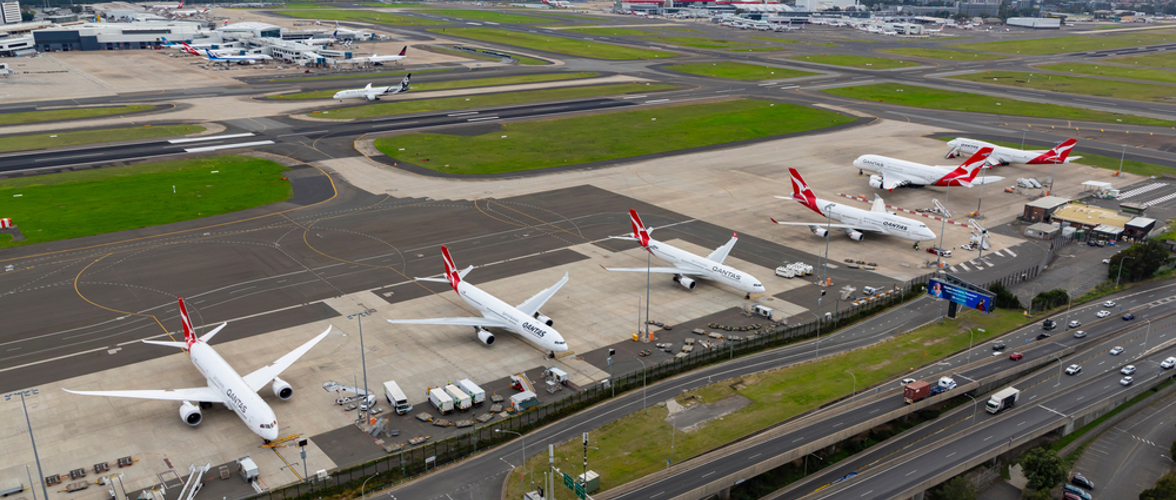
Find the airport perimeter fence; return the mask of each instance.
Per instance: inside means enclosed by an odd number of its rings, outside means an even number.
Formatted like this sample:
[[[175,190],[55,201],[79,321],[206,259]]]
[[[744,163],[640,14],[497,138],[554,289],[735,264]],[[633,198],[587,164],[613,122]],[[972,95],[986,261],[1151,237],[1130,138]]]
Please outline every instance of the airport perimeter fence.
[[[750,332],[746,338],[715,348],[696,352],[682,358],[675,358],[618,376],[609,381],[612,385],[594,384],[570,395],[538,406],[496,422],[473,426],[470,432],[392,453],[382,458],[333,471],[327,479],[309,478],[310,482],[293,484],[250,496],[249,500],[317,500],[323,498],[360,496],[361,490],[373,491],[421,476],[431,470],[469,457],[481,450],[512,440],[515,436],[507,432],[495,433],[495,429],[523,434],[558,420],[590,406],[631,390],[638,390],[648,384],[709,365],[822,335],[882,312],[894,305],[924,295],[927,281],[935,273],[930,273],[894,287],[890,296],[865,304],[827,312],[819,323],[815,320],[795,325],[775,325],[762,333]],[[1020,272],[1005,279],[1020,279]]]

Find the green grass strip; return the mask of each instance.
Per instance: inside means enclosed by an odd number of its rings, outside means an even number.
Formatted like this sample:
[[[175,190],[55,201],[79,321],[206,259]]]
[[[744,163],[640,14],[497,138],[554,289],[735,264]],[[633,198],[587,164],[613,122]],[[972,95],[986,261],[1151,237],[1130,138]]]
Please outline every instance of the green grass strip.
[[[646,39],[672,45],[698,48],[713,49],[721,49],[733,47],[745,46],[750,45],[746,42],[737,40],[728,40],[698,37],[684,36],[660,36],[656,37],[650,37]]]
[[[1084,95],[1158,102],[1169,102],[1176,93],[1176,89],[1168,86],[1060,75],[1039,75],[1025,72],[1003,71],[986,72],[952,76],[948,78],[980,83],[995,84],[1019,88],[1050,91]]]
[[[1166,83],[1176,83],[1176,72],[1159,69],[1128,67],[1113,65],[1081,63],[1064,63],[1040,66],[1041,69],[1063,72],[1070,72],[1116,78],[1148,80]],[[1175,91],[1169,95],[1176,95]]]
[[[520,15],[489,11],[452,9],[431,9],[426,11],[430,14],[479,21],[486,21],[504,24],[520,24],[548,22],[547,19],[525,15]]]
[[[606,18],[587,15],[572,14],[543,11],[533,13],[537,15],[549,16],[561,18],[566,18],[587,20],[594,21],[602,21]]]
[[[24,112],[8,113],[0,113],[0,125],[8,125],[33,123],[62,120],[68,120],[98,117],[150,111],[157,108],[153,105],[130,105],[126,106],[101,107],[93,108],[80,108]]]
[[[430,51],[437,51],[456,56],[481,60],[497,62],[502,61],[502,57],[486,54],[461,50],[457,50],[441,46],[431,46]],[[502,51],[494,51],[510,54],[515,62],[520,65],[549,65],[553,63],[540,59]]]
[[[668,70],[710,77],[749,81],[791,78],[820,75],[818,73],[736,62],[718,62],[716,63],[693,63],[673,65],[666,68]]]
[[[1007,58],[1007,56],[976,52],[971,52],[926,48],[912,48],[902,48],[882,49],[878,52],[904,56],[932,58],[936,59],[977,61],[1001,59]]]
[[[1176,31],[1161,31],[1157,32],[1140,32],[1129,34],[1098,36],[1069,36],[1053,38],[1041,38],[953,45],[954,48],[1015,54],[1038,55],[1091,51],[1176,42]]]
[[[810,55],[808,56],[796,56],[791,59],[824,64],[853,67],[864,69],[881,70],[905,67],[912,67],[920,65],[916,62],[906,61],[877,57],[858,56],[846,55]]]
[[[817,108],[751,99],[628,111],[619,111],[587,116],[505,124],[502,130],[471,137],[431,133],[415,133],[377,139],[374,145],[388,156],[442,172],[464,174],[487,174],[538,169],[645,155],[818,129],[853,122],[853,117]]]
[[[1169,52],[1156,53],[1145,55],[1136,55],[1111,58],[1107,59],[1108,62],[1113,62],[1123,64],[1128,64],[1161,68],[1171,68],[1176,69],[1176,52],[1168,51]]]
[[[459,28],[447,30],[429,30],[447,35],[527,48],[542,51],[596,59],[619,60],[646,59],[672,57],[677,55],[669,52],[648,50],[592,41],[575,40],[544,34],[521,33],[490,28]]]
[[[164,137],[179,136],[203,132],[207,128],[197,125],[167,125],[163,126],[152,126],[60,132],[48,134],[40,134],[0,137],[0,152],[20,151],[70,146]]]
[[[416,84],[410,84],[410,91],[420,92],[518,84],[570,80],[598,77],[598,73],[588,73],[558,73],[512,76],[431,82]],[[315,99],[332,98],[335,93],[342,89],[330,89],[325,90],[268,96],[272,99],[279,99],[283,100],[296,99]]]
[[[650,31],[626,28],[616,28],[599,27],[595,28],[582,28],[559,30],[560,31],[575,32],[588,35],[597,36],[608,36],[612,37],[631,36],[644,36],[657,35],[658,33]]]
[[[744,38],[750,39],[782,43],[795,44],[800,42],[794,39],[773,37],[749,36]]]
[[[408,100],[364,105],[327,111],[309,113],[311,117],[331,119],[346,119],[372,117],[421,112],[454,110],[480,107],[614,95],[650,92],[678,88],[671,85],[657,84],[645,85],[629,83],[540,90],[477,95],[432,99]]]
[[[299,18],[338,21],[355,21],[369,23],[400,26],[427,26],[450,25],[454,23],[432,19],[381,12],[362,10],[331,10],[321,9],[319,10],[278,10],[273,13]]]
[[[1132,115],[1114,113],[1060,105],[1021,101],[1013,99],[960,92],[918,86],[888,83],[828,89],[822,91],[845,97],[914,107],[983,113],[996,113],[1008,115],[1098,122],[1166,126],[1176,126],[1176,122]]]
[[[290,182],[282,179],[286,168],[274,162],[245,156],[228,155],[34,176],[0,180],[0,212],[13,219],[27,240],[16,242],[6,240],[0,243],[0,247],[11,247],[115,232],[165,224],[238,211],[285,200],[293,196]]]

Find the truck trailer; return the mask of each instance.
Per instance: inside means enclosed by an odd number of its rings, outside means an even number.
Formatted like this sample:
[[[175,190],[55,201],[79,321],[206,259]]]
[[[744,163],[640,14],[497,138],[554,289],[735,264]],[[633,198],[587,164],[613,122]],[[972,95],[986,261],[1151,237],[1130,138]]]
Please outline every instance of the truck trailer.
[[[1013,407],[1019,398],[1020,390],[1010,387],[998,392],[992,395],[986,405],[986,411],[991,414],[996,414],[1005,409]]]
[[[924,381],[915,381],[905,386],[904,391],[904,401],[908,404],[914,403],[930,395],[930,384]]]
[[[405,415],[413,409],[413,405],[408,401],[407,397],[395,381],[387,381],[384,384],[386,398],[397,414],[401,415]]]
[[[462,411],[467,410],[472,407],[472,399],[464,390],[452,384],[449,384],[444,387],[445,392],[449,394],[453,399],[455,408]]]
[[[474,405],[482,404],[485,400],[485,391],[469,379],[463,379],[458,381],[457,386],[467,393],[470,397]]]
[[[429,390],[429,400],[443,415],[454,410],[454,400],[442,388],[434,388]]]

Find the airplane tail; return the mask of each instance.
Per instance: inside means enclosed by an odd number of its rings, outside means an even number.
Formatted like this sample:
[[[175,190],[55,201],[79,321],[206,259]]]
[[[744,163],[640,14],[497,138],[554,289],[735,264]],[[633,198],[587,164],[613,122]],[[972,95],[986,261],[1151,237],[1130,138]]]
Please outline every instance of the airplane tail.
[[[650,240],[649,229],[642,222],[638,214],[633,208],[629,210],[631,220],[631,224],[635,238],[643,248],[648,246]]]
[[[799,172],[794,168],[789,168],[790,175],[793,188],[793,199],[799,202],[819,214],[824,215],[817,203],[817,199],[814,193],[809,187]]]
[[[186,347],[190,349],[192,345],[198,341],[198,339],[193,330],[189,316],[186,310],[186,307],[181,296],[178,300],[181,316]]]
[[[407,46],[404,46],[398,55],[402,56],[406,56],[406,54]]]
[[[461,276],[458,271],[446,246],[442,245],[441,248],[443,256],[446,277],[454,290],[458,292],[458,286],[461,281]]]
[[[1067,163],[1067,158],[1077,142],[1075,138],[1070,138],[1042,155],[1030,161],[1029,164]]]
[[[973,181],[987,162],[988,157],[992,154],[994,148],[988,147],[981,148],[968,159],[962,163],[954,170],[945,175],[941,180],[945,183],[949,183],[954,180],[958,182],[962,185],[967,185]]]
[[[405,77],[400,84],[398,92],[408,91],[409,87],[411,72],[405,76]]]

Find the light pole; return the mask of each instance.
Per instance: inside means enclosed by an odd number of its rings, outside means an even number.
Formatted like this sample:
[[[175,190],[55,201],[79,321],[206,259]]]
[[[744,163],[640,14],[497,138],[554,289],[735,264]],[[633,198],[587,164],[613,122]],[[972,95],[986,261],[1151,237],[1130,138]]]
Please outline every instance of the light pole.
[[[943,244],[943,240],[945,231],[947,216],[946,209],[950,199],[950,191],[951,183],[948,183],[945,189],[945,201],[943,205],[945,212],[941,218],[941,224],[940,241],[938,247],[941,251],[936,253],[937,257],[936,264],[937,273],[941,268],[941,264]]]
[[[1058,374],[1058,379],[1056,384],[1055,382],[1055,387],[1056,387],[1060,386],[1060,382],[1062,374],[1062,362],[1060,358],[1058,356],[1054,355],[1050,355],[1050,356],[1055,358],[1059,363]]]
[[[667,462],[667,469],[671,466],[673,458],[676,434],[676,414],[671,419],[672,434],[671,447],[671,452],[670,457]]]
[[[650,301],[651,259],[652,251],[647,249],[647,288],[645,324],[645,336],[643,341],[647,343],[649,342],[649,325],[650,319],[649,315],[650,309]]]
[[[810,311],[810,314],[814,314],[815,319],[816,317],[817,329],[816,346],[815,359],[819,359],[819,347],[820,337],[821,319],[819,315]]]
[[[1068,298],[1066,314],[1064,321],[1068,331],[1069,327],[1069,322],[1068,318],[1070,311],[1072,303],[1072,297],[1071,292],[1067,290],[1066,293]]]
[[[1135,259],[1136,257],[1125,256],[1120,258],[1119,266],[1116,279],[1115,288],[1118,289],[1122,271],[1123,265],[1123,261],[1130,259]]]
[[[988,167],[987,165],[981,165],[981,170],[982,180],[980,184],[980,189],[977,208],[976,213],[976,218],[980,217],[981,206],[982,202],[984,184],[986,181],[986,174]],[[981,245],[981,254],[983,250]]]
[[[843,372],[850,374],[853,379],[853,390],[851,393],[851,402],[853,401],[856,395],[856,376],[851,372],[847,370],[849,369],[842,369]]]
[[[615,353],[615,349],[609,347],[609,356],[607,359],[607,363],[609,367],[609,371],[610,375],[609,380],[609,384],[611,391],[611,397],[615,397],[615,380],[613,377],[613,360],[612,358]]]
[[[366,482],[375,477],[379,475],[379,472],[376,473],[369,477],[362,483],[361,488],[361,500],[364,500],[365,496],[364,495],[364,491],[366,486]]]
[[[811,455],[820,460],[823,461],[823,458],[819,457],[812,453],[810,453],[805,455],[805,465],[804,476],[807,476],[807,457]]]
[[[365,311],[348,315],[347,319],[355,318],[357,322],[361,344],[361,362],[364,384],[364,393],[363,400],[365,404],[360,408],[367,408],[361,411],[365,422],[369,419],[372,403],[368,386],[366,367],[365,350],[362,329],[362,317],[370,316],[371,311]]]
[[[973,328],[969,328],[970,338],[970,343],[968,357],[968,363],[970,360],[971,352],[974,346],[974,335]],[[978,328],[974,329],[986,334],[986,330]]]
[[[831,210],[835,203],[829,203],[824,207],[824,211],[827,218],[826,236],[826,245],[823,270],[822,273],[822,281],[821,286],[824,287],[828,282],[827,271],[827,267],[829,255],[829,247],[831,223]]]
[[[643,409],[646,415],[647,414],[646,397],[646,391],[647,387],[646,380],[646,373],[647,371],[644,362],[638,356],[633,357],[641,364],[643,368],[642,372],[643,376]]]
[[[975,418],[977,406],[978,401],[972,396],[966,393],[962,394],[973,400],[974,403],[973,408],[972,416],[971,417],[973,426],[975,423]]]
[[[1150,334],[1150,319],[1146,319],[1147,325],[1147,329],[1145,333],[1145,340],[1143,344],[1143,351],[1146,352],[1146,346],[1148,342],[1148,338]]]
[[[30,418],[29,418],[25,401],[25,395],[35,395],[39,394],[39,390],[35,388],[31,388],[13,393],[5,394],[5,401],[10,400],[13,395],[19,394],[21,399],[22,407],[26,420],[26,424],[28,428],[31,442],[34,453],[34,457],[38,468],[39,477],[42,478],[41,483],[44,499],[48,500],[47,488],[44,482],[44,474],[40,463]],[[32,489],[31,483],[29,488]]]
[[[1121,176],[1122,168],[1124,163],[1125,157],[1125,151],[1127,146],[1125,143],[1122,147],[1121,159],[1119,168],[1116,174],[1114,175],[1119,176]]]
[[[522,442],[522,460],[521,464],[522,470],[520,476],[520,484],[523,490],[525,490],[526,463],[525,442],[525,437],[520,433],[514,431],[504,430],[497,428],[493,431],[496,433],[502,432],[514,434],[519,436]]]

